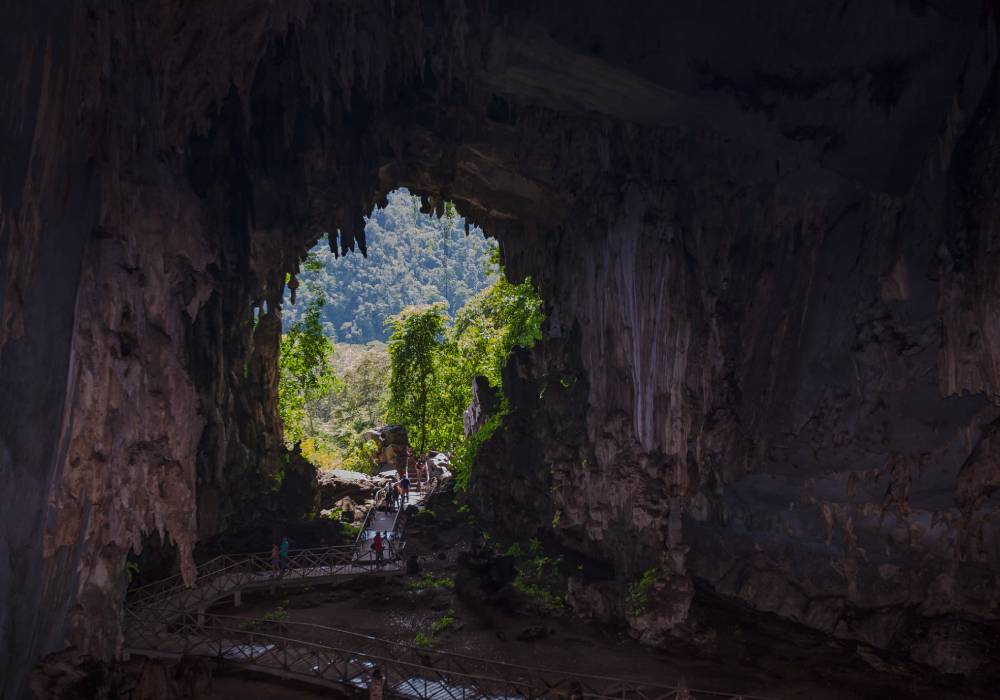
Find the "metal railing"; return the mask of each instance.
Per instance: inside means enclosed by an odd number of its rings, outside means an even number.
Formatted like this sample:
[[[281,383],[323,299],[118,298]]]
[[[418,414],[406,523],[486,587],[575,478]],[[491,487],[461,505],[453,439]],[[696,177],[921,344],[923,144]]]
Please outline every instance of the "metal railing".
[[[383,561],[378,563],[374,552],[365,547],[367,528],[380,507],[384,506],[389,485],[377,490],[373,504],[367,511],[360,530],[353,545],[290,550],[287,557],[280,557],[276,565],[269,552],[255,552],[236,555],[223,554],[198,565],[192,586],[187,586],[180,574],[136,588],[128,593],[127,606],[133,608],[153,606],[186,609],[205,606],[235,591],[251,587],[286,585],[308,578],[318,578],[392,570],[400,557],[405,543],[401,541],[396,530],[403,508],[398,509],[391,528],[395,537],[384,540]]]
[[[423,700],[533,700],[543,698],[585,700],[768,700],[759,696],[698,689],[519,665],[394,642],[344,630],[306,623],[211,614],[206,611],[212,603],[237,591],[331,577],[398,569],[403,542],[386,539],[386,560],[376,565],[375,554],[366,548],[366,527],[385,498],[386,487],[378,491],[354,545],[293,550],[275,566],[269,552],[218,556],[198,566],[193,587],[187,587],[179,575],[135,589],[129,594],[125,612],[125,645],[130,653],[167,656],[200,655],[238,663],[259,672],[271,673],[329,687],[367,688],[376,667],[385,680],[386,696]],[[400,507],[392,524],[392,532],[400,537],[406,524],[405,508]],[[425,503],[441,485],[435,479],[425,495],[416,489]]]
[[[127,646],[135,653],[209,656],[265,671],[331,686],[367,687],[372,673],[377,667],[386,681],[386,689],[394,696],[427,700],[515,699],[556,698],[599,700],[723,700],[768,700],[760,696],[668,685],[513,664],[397,643],[343,630],[304,623],[158,610],[141,617],[130,616],[126,630]]]
[[[269,554],[253,553],[236,556],[225,555],[214,559],[198,568],[198,574],[191,587],[186,586],[181,576],[174,576],[164,581],[137,589],[128,596],[126,603],[130,609],[154,607],[162,608],[189,609],[206,606],[235,591],[298,583],[304,580],[365,573],[373,568],[375,555],[370,553],[368,557],[360,556],[353,545],[333,547],[292,550],[276,564]]]
[[[393,484],[387,484],[376,491],[372,506],[366,513],[355,541],[355,547],[360,548],[362,544],[366,539],[366,533],[369,528],[369,524],[377,514],[380,508],[386,504],[387,495],[390,487],[395,488]]]
[[[420,498],[421,503],[425,503],[429,501],[437,491],[440,485],[439,480],[435,478],[424,482],[417,482],[417,486],[416,491]],[[397,538],[405,542],[404,538],[408,517],[405,513],[404,509],[401,508],[393,524],[393,530]],[[424,487],[429,487],[425,494]]]

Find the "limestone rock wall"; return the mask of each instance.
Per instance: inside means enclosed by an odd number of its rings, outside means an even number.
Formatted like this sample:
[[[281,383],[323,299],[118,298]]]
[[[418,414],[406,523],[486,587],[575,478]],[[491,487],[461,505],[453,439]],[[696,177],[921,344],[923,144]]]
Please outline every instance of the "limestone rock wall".
[[[969,632],[997,618],[997,290],[995,229],[996,29],[992,4],[893,2],[647,3],[625,13],[613,5],[438,1],[241,3],[69,3],[0,4],[0,21],[15,39],[0,46],[0,473],[19,498],[4,514],[0,542],[0,676],[12,697],[25,690],[23,669],[50,652],[73,646],[102,659],[116,653],[125,554],[156,530],[175,541],[186,572],[193,543],[265,508],[281,449],[274,399],[280,292],[302,253],[325,231],[337,251],[365,250],[361,217],[394,186],[423,193],[429,210],[453,199],[466,216],[500,239],[509,272],[536,279],[548,304],[548,340],[514,357],[506,375],[513,414],[485,450],[474,500],[492,522],[579,553],[600,575],[573,585],[604,614],[620,615],[620,602],[601,600],[652,567],[658,572],[654,610],[633,626],[649,641],[686,628],[695,582],[819,629],[897,649],[949,671],[976,672],[983,659]],[[952,640],[964,655],[939,653],[923,639]]]

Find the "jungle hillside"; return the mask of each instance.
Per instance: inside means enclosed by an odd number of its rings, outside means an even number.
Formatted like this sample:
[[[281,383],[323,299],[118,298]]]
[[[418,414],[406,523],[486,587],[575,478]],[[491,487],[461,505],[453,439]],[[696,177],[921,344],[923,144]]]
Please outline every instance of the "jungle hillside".
[[[334,256],[323,241],[302,262],[294,305],[288,289],[282,309],[283,327],[279,359],[279,409],[287,447],[296,447],[319,468],[371,472],[373,444],[361,437],[366,430],[390,422],[406,425],[412,446],[420,452],[433,450],[451,453],[460,485],[465,483],[478,445],[501,425],[506,404],[502,392],[502,368],[514,347],[529,347],[541,338],[542,302],[530,278],[513,285],[504,274],[495,242],[473,226],[466,235],[465,222],[450,203],[441,217],[420,213],[420,200],[403,189],[390,193],[387,208],[374,210],[365,227],[369,255]],[[479,375],[500,392],[500,409],[475,435],[465,436],[462,415],[472,399],[472,381]]]

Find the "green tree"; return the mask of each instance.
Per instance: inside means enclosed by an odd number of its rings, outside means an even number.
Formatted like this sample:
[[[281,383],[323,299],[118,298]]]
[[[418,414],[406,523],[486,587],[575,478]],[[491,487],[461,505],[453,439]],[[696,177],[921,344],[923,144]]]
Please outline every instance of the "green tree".
[[[406,425],[418,437],[417,448],[422,453],[427,446],[431,421],[436,412],[432,406],[432,392],[435,388],[435,373],[439,351],[444,339],[447,316],[443,303],[419,307],[409,307],[387,321],[392,330],[388,345],[390,371],[388,419]]]
[[[542,302],[530,279],[515,286],[501,272],[491,287],[473,297],[459,312],[455,323],[450,326],[442,305],[409,309],[390,321],[393,332],[389,342],[390,378],[389,418],[404,424],[418,439],[418,450],[423,451],[427,446],[455,453],[460,481],[464,482],[479,445],[500,426],[504,408],[477,434],[467,438],[464,433],[463,414],[471,400],[471,384],[475,375],[484,375],[492,385],[501,388],[501,373],[512,349],[517,346],[529,347],[541,338]]]
[[[375,426],[382,418],[384,414],[389,375],[389,360],[385,352],[374,349],[367,349],[354,364],[341,375],[341,387],[337,394],[340,414],[347,418],[359,431]]]
[[[544,319],[541,299],[529,277],[517,285],[510,282],[504,274],[500,274],[494,284],[472,297],[459,312],[455,321],[452,333],[458,352],[469,360],[470,382],[473,375],[485,375],[492,386],[501,386],[501,371],[514,347],[530,347],[542,337],[541,324]]]
[[[323,312],[324,323],[328,325],[328,334],[340,344],[386,340],[391,329],[385,327],[383,320],[409,306],[445,302],[449,316],[454,316],[470,297],[493,281],[492,273],[482,262],[497,245],[474,226],[465,234],[465,222],[452,203],[446,203],[442,217],[420,213],[420,200],[403,189],[389,193],[387,207],[374,210],[366,222],[365,234],[368,244],[368,258],[355,254],[336,257],[324,240],[318,243],[298,276],[300,305],[287,306],[283,319],[287,326],[301,319],[304,308],[300,302],[308,302],[314,292],[323,294],[327,302]]]
[[[279,351],[279,371],[278,408],[283,426],[285,442],[290,446],[302,440],[307,435],[315,432],[313,417],[307,409],[310,404],[319,400],[334,388],[336,381],[331,362],[334,349],[332,341],[324,335],[321,317],[324,300],[323,295],[316,295],[307,304],[302,320],[292,324],[282,336]]]

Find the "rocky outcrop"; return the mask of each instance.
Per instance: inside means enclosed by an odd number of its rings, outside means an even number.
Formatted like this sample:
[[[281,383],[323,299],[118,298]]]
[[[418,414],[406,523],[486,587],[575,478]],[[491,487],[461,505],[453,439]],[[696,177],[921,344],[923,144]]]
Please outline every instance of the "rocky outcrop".
[[[407,456],[407,450],[409,446],[407,431],[404,425],[388,425],[366,431],[363,436],[366,439],[374,441],[377,447],[372,459],[375,463],[372,468],[378,473],[392,469],[399,471],[405,467]]]
[[[483,427],[489,418],[495,414],[499,405],[497,390],[490,386],[486,377],[477,375],[472,382],[472,396],[470,405],[463,414],[463,422],[464,434],[468,437]]]
[[[376,481],[371,478],[357,472],[336,469],[320,471],[319,478],[320,506],[328,509],[336,507],[336,503],[348,497],[355,503],[364,503],[370,500],[376,489]]]
[[[125,663],[107,664],[98,659],[82,657],[72,651],[51,656],[33,672],[31,682],[32,691],[36,697],[52,700],[117,700],[126,696],[138,700],[195,700],[211,697],[211,681],[217,665],[213,662],[203,659],[183,657],[178,661],[167,660],[137,659]]]
[[[117,653],[125,556],[154,531],[173,541],[189,576],[192,546],[259,510],[259,495],[274,493],[283,453],[274,401],[281,292],[303,252],[325,231],[338,253],[365,249],[361,217],[394,186],[424,194],[428,211],[452,199],[466,217],[500,239],[509,275],[534,278],[546,299],[547,340],[514,357],[504,376],[511,412],[483,453],[473,501],[497,526],[574,551],[605,574],[591,590],[622,590],[652,568],[658,573],[642,634],[651,640],[687,624],[692,582],[818,629],[902,651],[946,670],[977,673],[983,626],[998,619],[996,425],[998,410],[997,140],[996,27],[991,3],[937,3],[650,3],[627,12],[608,3],[323,2],[176,3],[83,5],[44,0],[0,7],[10,40],[0,52],[0,428],[0,473],[16,501],[4,509],[0,545],[0,673],[6,694],[24,694],[25,672],[38,658],[71,645],[102,660]]]

